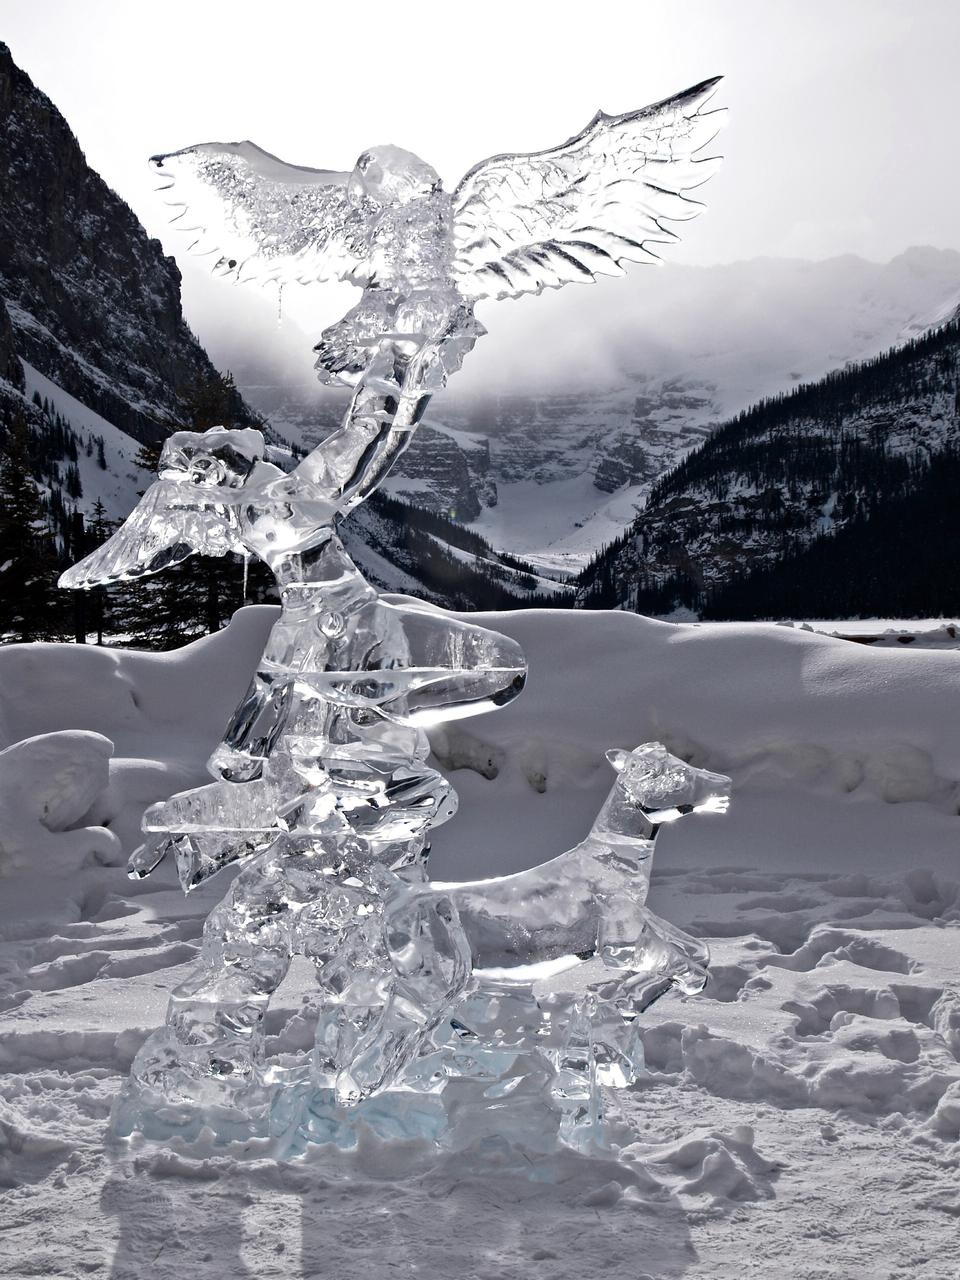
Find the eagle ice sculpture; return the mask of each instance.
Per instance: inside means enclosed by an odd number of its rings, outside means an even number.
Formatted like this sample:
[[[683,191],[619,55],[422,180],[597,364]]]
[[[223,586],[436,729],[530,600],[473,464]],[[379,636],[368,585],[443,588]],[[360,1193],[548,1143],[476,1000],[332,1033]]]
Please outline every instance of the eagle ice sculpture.
[[[268,1133],[291,1141],[355,1141],[354,1115],[381,1131],[465,1143],[498,1121],[512,1140],[580,1144],[598,1131],[601,1085],[630,1084],[642,1065],[637,1015],[671,986],[696,992],[705,981],[706,948],[652,915],[644,905],[656,834],[663,823],[702,809],[723,811],[730,780],[692,768],[657,744],[607,753],[618,778],[587,839],[540,868],[497,880],[434,887],[427,873],[429,831],[457,811],[454,789],[429,763],[425,726],[504,707],[523,690],[527,664],[515,640],[424,606],[383,598],[364,580],[336,535],[336,521],[372,492],[411,439],[427,404],[482,333],[473,304],[616,273],[677,237],[667,226],[700,212],[692,195],[719,163],[701,154],[714,134],[713,79],[655,106],[619,116],[597,115],[582,133],[548,152],[494,157],[474,167],[448,195],[433,168],[391,145],[365,151],[350,174],[289,166],[250,143],[202,144],[153,158],[196,252],[208,254],[217,273],[240,280],[309,283],[335,277],[363,286],[360,300],[315,346],[321,380],[355,387],[343,424],[289,472],[270,461],[257,431],[177,432],[164,443],[157,480],[114,536],[61,577],[65,587],[91,587],[156,573],[190,555],[254,554],[275,574],[283,606],[250,685],[207,765],[214,781],[151,806],[144,816],[145,843],[131,857],[131,875],[146,876],[171,853],[187,891],[234,863],[243,868],[206,923],[200,964],[172,995],[166,1024],[141,1047],[113,1121],[118,1132],[189,1136],[210,1125],[225,1137]],[[264,1014],[294,955],[310,957],[319,978],[316,1043],[312,1055],[268,1058]]]
[[[619,116],[599,112],[583,131],[561,145],[537,153],[497,155],[474,166],[448,194],[435,170],[414,154],[391,145],[365,150],[350,173],[290,166],[250,142],[201,144],[153,158],[180,226],[193,235],[192,252],[209,256],[215,273],[240,280],[305,284],[334,278],[363,286],[358,305],[324,332],[316,348],[320,381],[356,384],[386,337],[411,354],[428,342],[438,346],[435,381],[454,371],[482,331],[472,312],[477,300],[515,297],[623,271],[623,262],[658,262],[657,248],[679,238],[669,225],[691,219],[704,207],[691,194],[712,175],[720,161],[702,154],[716,132],[721,113],[703,111],[717,84],[717,77],[658,104]]]

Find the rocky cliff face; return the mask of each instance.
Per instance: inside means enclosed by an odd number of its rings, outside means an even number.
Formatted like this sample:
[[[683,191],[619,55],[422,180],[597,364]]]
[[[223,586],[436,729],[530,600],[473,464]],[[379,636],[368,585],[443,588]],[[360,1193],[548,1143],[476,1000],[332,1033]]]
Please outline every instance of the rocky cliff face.
[[[593,484],[603,492],[612,493],[624,486],[648,484],[664,471],[674,458],[679,458],[708,436],[716,408],[711,396],[712,389],[686,384],[678,378],[669,380],[655,395],[648,391],[636,397],[629,425],[610,433],[598,455],[593,472]]]
[[[24,388],[23,368],[16,351],[13,329],[5,306],[0,298],[0,380],[7,382],[16,390],[22,392]]]
[[[490,476],[490,444],[484,437],[471,437],[462,432],[452,432],[423,423],[388,479],[388,491],[398,498],[464,523],[476,520],[484,506],[496,505],[496,487]]]
[[[164,257],[159,241],[150,239],[128,206],[87,165],[81,149],[60,112],[13,62],[9,48],[0,42],[0,172],[4,175],[0,208],[0,298],[5,301],[15,353],[58,386],[137,441],[155,443],[182,415],[184,391],[198,378],[212,373],[212,364],[184,321],[180,301],[180,273],[173,259]],[[9,367],[10,334],[0,318],[0,372]],[[236,414],[240,420],[252,420],[239,401]]]

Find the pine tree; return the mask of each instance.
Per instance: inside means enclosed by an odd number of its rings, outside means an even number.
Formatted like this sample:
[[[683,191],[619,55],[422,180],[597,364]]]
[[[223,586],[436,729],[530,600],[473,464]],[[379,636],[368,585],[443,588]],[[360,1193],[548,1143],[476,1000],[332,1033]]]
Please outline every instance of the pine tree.
[[[67,469],[65,483],[65,487],[68,494],[71,498],[78,499],[81,497],[83,492],[81,479],[78,466],[75,464],[70,464]]]
[[[88,540],[83,515],[79,510],[74,510],[69,523],[69,532],[65,542],[65,558],[72,563],[77,563],[88,551]],[[88,604],[86,597],[88,593],[83,591],[73,591],[72,596],[75,643],[86,644]],[[98,642],[102,644],[102,629]],[[102,508],[102,503],[96,503]]]
[[[191,430],[204,431],[216,426],[223,426],[229,428],[235,424],[239,402],[239,395],[232,374],[228,372],[223,375],[212,369],[209,373],[201,373],[182,391],[182,398],[187,407]]]
[[[45,507],[33,476],[30,430],[24,415],[20,413],[15,416],[0,450],[0,630],[22,641],[61,637],[63,604],[54,586],[58,567],[55,543],[46,523]]]
[[[89,594],[89,616],[96,634],[96,644],[102,647],[105,628],[112,622],[112,610],[110,597],[104,586],[93,587]],[[85,554],[103,544],[114,532],[116,524],[106,518],[106,508],[98,497],[92,509],[92,519],[87,532]]]
[[[154,445],[143,443],[140,447],[134,461],[134,465],[148,476],[147,484],[152,483],[156,476],[161,450],[159,445]],[[137,489],[138,496],[142,497],[147,488]]]

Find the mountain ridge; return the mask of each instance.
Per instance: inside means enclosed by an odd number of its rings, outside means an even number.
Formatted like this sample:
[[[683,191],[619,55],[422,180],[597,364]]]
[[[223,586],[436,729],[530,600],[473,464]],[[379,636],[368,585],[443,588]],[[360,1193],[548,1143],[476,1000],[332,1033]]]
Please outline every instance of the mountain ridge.
[[[956,316],[919,338],[759,404],[731,419],[652,487],[648,504],[627,532],[592,561],[580,578],[580,603],[666,613],[677,607],[727,617],[736,600],[746,609],[751,580],[779,583],[781,605],[788,588],[781,561],[801,562],[816,542],[818,564],[829,559],[832,542],[846,528],[876,520],[879,509],[909,499],[928,483],[934,463],[960,445],[960,320]],[[812,612],[828,617],[832,609],[826,604]]]

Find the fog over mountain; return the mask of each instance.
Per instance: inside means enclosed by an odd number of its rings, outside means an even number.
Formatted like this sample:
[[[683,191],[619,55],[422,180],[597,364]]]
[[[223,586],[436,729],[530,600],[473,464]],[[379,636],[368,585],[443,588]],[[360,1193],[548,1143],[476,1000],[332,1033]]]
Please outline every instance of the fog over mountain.
[[[863,343],[884,332],[888,341],[914,335],[948,314],[960,291],[960,251],[915,245],[883,264],[850,254],[819,261],[764,257],[706,267],[666,262],[662,267],[629,265],[626,279],[600,278],[592,287],[574,287],[501,303],[482,302],[476,311],[488,330],[443,399],[497,391],[584,390],[626,373],[634,376],[704,356],[722,360],[736,343],[751,362],[759,357],[770,378],[807,377],[820,370],[821,354],[837,365],[863,354]],[[294,289],[285,295],[253,285],[231,289],[186,258],[184,288],[186,312],[214,358],[222,365],[287,380],[301,389],[314,387],[310,349],[321,329],[349,308],[359,291],[338,283]]]
[[[529,556],[548,571],[573,570],[629,524],[652,483],[718,424],[763,397],[775,394],[914,337],[951,315],[960,301],[960,252],[914,246],[883,265],[850,254],[821,262],[766,258],[709,267],[673,264],[631,270],[627,277],[478,309],[488,331],[450,386],[432,401],[425,425],[386,483],[390,493],[472,525],[496,546]],[[282,298],[241,286],[243,320],[211,321],[201,334],[219,366],[232,369],[242,390],[282,437],[311,445],[334,427],[348,394],[321,388],[314,379],[310,346],[317,335],[298,324],[306,294],[316,295],[318,306],[344,305],[348,291],[300,290],[295,321]]]

